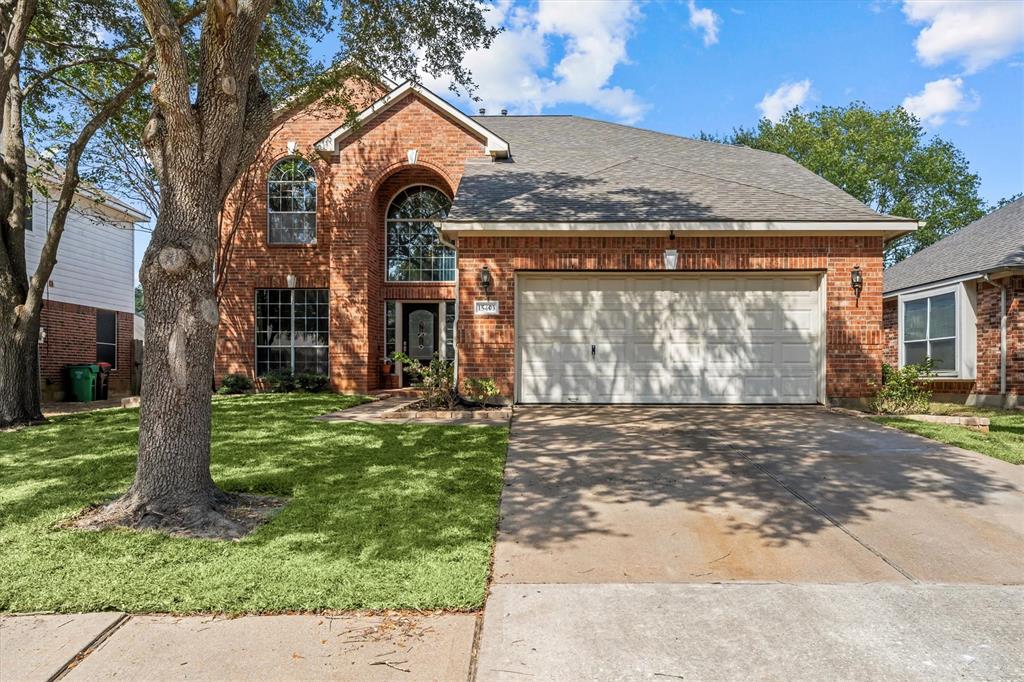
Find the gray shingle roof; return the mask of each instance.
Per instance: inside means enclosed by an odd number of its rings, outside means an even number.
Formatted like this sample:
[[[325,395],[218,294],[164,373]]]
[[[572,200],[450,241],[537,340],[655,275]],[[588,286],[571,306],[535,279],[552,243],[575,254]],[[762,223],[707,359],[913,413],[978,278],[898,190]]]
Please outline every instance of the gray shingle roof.
[[[474,119],[511,143],[511,162],[468,162],[449,216],[449,222],[661,221],[900,221],[905,219],[881,215],[786,156],[737,146],[706,142],[575,116],[487,116]]]
[[[908,288],[970,274],[991,272],[1004,269],[1024,267],[1024,199],[1019,199],[977,220],[958,231],[885,270],[884,275],[884,292],[888,293]]]

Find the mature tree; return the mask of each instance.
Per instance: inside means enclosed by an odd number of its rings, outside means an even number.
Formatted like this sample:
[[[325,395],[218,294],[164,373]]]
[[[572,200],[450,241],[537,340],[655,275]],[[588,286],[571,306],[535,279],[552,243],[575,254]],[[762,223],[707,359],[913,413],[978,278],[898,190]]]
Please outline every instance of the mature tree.
[[[925,221],[925,225],[914,233],[892,240],[886,247],[886,263],[899,261],[980,217],[984,212],[984,203],[979,194],[980,178],[971,172],[964,154],[949,142],[936,136],[928,137],[917,119],[901,107],[878,111],[856,102],[844,107],[822,107],[808,113],[795,108],[777,123],[763,118],[754,129],[737,128],[722,141],[787,155],[880,212]]]
[[[189,50],[180,27],[181,10],[166,0],[137,0],[154,45],[156,78],[151,93],[152,109],[142,137],[160,185],[159,211],[151,241],[139,273],[146,293],[146,348],[136,476],[127,493],[104,510],[110,521],[140,527],[183,528],[204,534],[229,534],[238,529],[229,512],[237,500],[219,489],[210,476],[210,394],[218,313],[213,280],[219,212],[228,193],[254,158],[272,126],[275,101],[284,102],[285,86],[309,99],[323,92],[342,92],[355,64],[371,74],[386,73],[401,79],[415,78],[420,70],[433,75],[447,74],[466,87],[472,83],[461,65],[465,50],[488,45],[493,36],[474,0],[347,0],[336,5],[313,0],[211,0],[205,10],[196,51]],[[334,63],[351,67],[327,69],[309,57],[309,39],[336,38],[340,47]],[[301,103],[302,98],[289,100],[291,107]]]
[[[996,210],[1021,199],[1024,198],[1024,192],[1019,192],[1010,196],[999,199],[994,206],[991,207],[991,210]]]
[[[41,420],[37,366],[40,313],[45,289],[55,264],[64,226],[81,182],[80,165],[95,134],[140,91],[149,78],[152,56],[143,26],[130,0],[0,0],[0,30],[4,44],[0,90],[4,105],[0,127],[0,426]],[[24,221],[27,196],[31,185],[54,198],[39,263],[26,263]],[[48,151],[39,157],[28,150],[26,136]]]

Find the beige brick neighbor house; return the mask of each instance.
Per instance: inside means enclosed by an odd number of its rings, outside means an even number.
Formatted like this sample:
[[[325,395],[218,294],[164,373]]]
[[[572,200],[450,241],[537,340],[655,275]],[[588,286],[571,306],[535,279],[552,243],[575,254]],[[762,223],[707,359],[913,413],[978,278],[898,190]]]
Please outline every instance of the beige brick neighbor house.
[[[217,362],[218,377],[240,371],[257,377],[280,368],[328,373],[334,389],[365,391],[409,381],[383,361],[398,349],[423,360],[437,353],[455,360],[459,377],[494,377],[506,399],[526,403],[813,403],[866,397],[881,368],[885,339],[882,326],[882,252],[885,239],[916,229],[916,222],[877,213],[783,155],[694,140],[575,116],[469,116],[422,87],[406,83],[367,103],[354,125],[315,106],[287,116],[274,133],[255,199],[234,209],[241,218],[225,279]]]

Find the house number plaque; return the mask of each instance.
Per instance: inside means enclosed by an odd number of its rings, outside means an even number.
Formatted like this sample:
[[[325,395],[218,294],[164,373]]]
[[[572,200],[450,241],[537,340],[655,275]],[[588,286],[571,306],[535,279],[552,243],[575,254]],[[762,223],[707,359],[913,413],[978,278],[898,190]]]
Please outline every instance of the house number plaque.
[[[499,301],[478,301],[480,300],[474,302],[474,315],[488,315],[493,316],[499,314]]]

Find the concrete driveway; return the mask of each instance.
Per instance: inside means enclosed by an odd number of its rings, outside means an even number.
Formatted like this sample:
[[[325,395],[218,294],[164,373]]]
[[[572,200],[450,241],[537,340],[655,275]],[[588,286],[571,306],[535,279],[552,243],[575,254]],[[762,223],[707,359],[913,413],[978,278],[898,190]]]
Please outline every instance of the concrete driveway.
[[[1018,677],[1024,666],[1014,631],[1003,627],[1024,615],[1024,468],[817,408],[684,407],[680,408],[579,407],[519,409],[513,424],[494,566],[494,586],[485,614],[477,679],[518,678],[524,673],[554,679],[676,676],[714,678],[773,671],[769,676],[888,677],[943,675]],[[954,613],[986,608],[985,615],[968,623]],[[747,667],[715,667],[717,661],[738,655]],[[738,636],[737,622],[759,631],[761,637]],[[735,583],[738,589],[724,592],[707,583]],[[636,642],[623,632],[645,633]],[[707,618],[710,603],[719,613]]]

